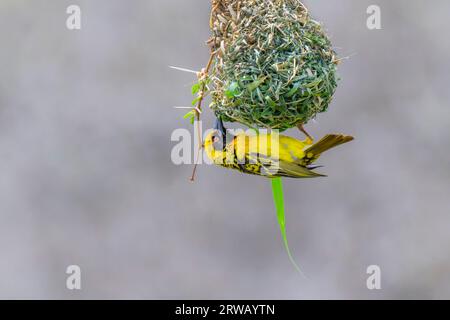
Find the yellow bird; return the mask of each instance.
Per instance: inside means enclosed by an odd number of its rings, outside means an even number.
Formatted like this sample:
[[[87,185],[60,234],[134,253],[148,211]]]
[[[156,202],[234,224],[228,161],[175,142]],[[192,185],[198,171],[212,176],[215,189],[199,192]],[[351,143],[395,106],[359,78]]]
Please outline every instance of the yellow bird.
[[[353,137],[341,134],[329,134],[325,136],[318,142],[314,144],[309,137],[303,141],[298,140],[287,136],[275,134],[256,134],[254,135],[242,133],[237,135],[226,145],[220,130],[213,130],[206,138],[204,142],[205,151],[208,157],[214,164],[222,166],[226,168],[234,169],[244,173],[263,176],[270,178],[278,177],[305,178],[320,177],[324,175],[311,171],[321,166],[312,165],[320,156],[324,152],[330,149],[353,140]]]

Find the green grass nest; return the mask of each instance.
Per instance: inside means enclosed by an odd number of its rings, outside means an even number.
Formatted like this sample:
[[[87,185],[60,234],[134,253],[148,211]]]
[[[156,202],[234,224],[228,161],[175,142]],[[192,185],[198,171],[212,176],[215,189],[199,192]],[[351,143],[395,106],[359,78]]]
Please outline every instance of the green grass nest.
[[[211,76],[213,85],[211,109],[225,121],[238,122],[251,127],[259,127],[283,130],[306,123],[320,113],[326,111],[337,86],[337,77],[336,73],[337,59],[331,43],[320,24],[311,18],[305,6],[299,0],[213,0],[213,12],[211,22],[213,36],[211,45],[217,52]]]

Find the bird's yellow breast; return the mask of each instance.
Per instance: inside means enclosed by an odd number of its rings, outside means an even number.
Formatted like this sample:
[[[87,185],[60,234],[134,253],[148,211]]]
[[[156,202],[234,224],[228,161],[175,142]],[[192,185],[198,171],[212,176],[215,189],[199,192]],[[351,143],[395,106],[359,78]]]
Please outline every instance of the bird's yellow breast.
[[[286,136],[273,134],[267,134],[251,135],[239,134],[234,140],[234,147],[237,158],[240,160],[244,159],[246,155],[260,155],[289,162],[296,162],[305,157],[305,153],[304,150],[310,146],[311,146],[311,141],[306,140],[302,141]]]

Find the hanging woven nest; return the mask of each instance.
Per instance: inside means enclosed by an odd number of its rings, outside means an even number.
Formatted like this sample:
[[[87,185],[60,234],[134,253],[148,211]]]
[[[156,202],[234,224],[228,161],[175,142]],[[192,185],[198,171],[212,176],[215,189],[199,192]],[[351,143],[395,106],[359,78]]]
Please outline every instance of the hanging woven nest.
[[[211,108],[221,120],[241,123],[250,127],[258,127],[284,130],[307,122],[319,113],[326,111],[337,86],[336,66],[337,60],[330,41],[324,32],[322,26],[311,18],[305,6],[299,0],[212,0],[213,9],[211,17],[211,27],[213,36],[210,40],[211,47],[217,51],[211,76],[213,86]]]

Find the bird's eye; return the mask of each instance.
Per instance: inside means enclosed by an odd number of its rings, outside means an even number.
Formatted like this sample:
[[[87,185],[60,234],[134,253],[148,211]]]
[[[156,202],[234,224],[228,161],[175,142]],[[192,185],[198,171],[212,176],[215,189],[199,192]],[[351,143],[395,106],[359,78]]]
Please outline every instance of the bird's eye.
[[[223,150],[223,148],[224,148],[222,139],[217,135],[213,135],[215,136],[212,136],[213,147],[215,151]]]

